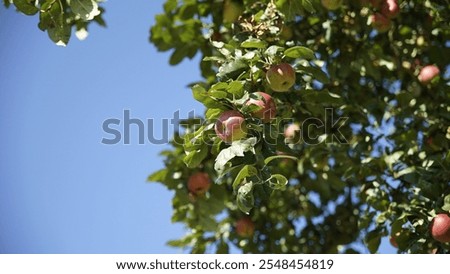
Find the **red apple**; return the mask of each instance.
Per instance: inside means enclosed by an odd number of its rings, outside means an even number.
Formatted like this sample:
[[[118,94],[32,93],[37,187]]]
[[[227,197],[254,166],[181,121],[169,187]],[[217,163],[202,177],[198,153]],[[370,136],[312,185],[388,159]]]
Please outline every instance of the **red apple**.
[[[258,98],[250,98],[246,103],[246,105],[255,105],[259,107],[259,109],[253,112],[252,111],[252,116],[258,118],[262,119],[263,123],[268,123],[273,119],[275,118],[276,114],[276,105],[273,99],[269,94],[262,92],[257,92],[253,94],[256,94]]]
[[[270,87],[275,91],[281,91],[279,92],[288,91],[295,83],[296,79],[296,75],[294,70],[291,65],[286,63],[283,63],[270,67],[266,74],[266,79]]]
[[[218,119],[215,124],[215,131],[218,137],[228,144],[234,141],[239,140],[247,136],[247,127],[244,116],[239,112],[235,110],[230,110],[222,113]]]
[[[252,220],[248,217],[243,217],[236,222],[236,232],[240,237],[244,237],[248,238],[252,236],[253,236],[254,230],[255,230],[255,226]]]
[[[342,5],[343,1],[344,0],[321,0],[322,5],[327,9],[330,10],[335,10],[339,8]]]
[[[391,26],[391,20],[386,17],[380,13],[375,13],[375,14],[371,16],[372,25],[377,31],[381,33],[385,32],[389,30]]]
[[[384,0],[381,5],[381,12],[385,17],[389,19],[394,18],[399,14],[400,10],[397,0]]]
[[[201,195],[207,192],[210,187],[210,179],[208,174],[203,172],[196,172],[189,177],[188,182],[188,189],[192,194],[197,195]]]
[[[444,214],[440,213],[442,214],[437,214],[433,219],[430,226],[431,234],[433,238],[437,241],[444,243],[450,242],[450,218],[448,214]]]
[[[434,65],[429,65],[422,68],[418,77],[418,79],[421,83],[426,84],[430,82],[441,73],[438,67]]]
[[[223,22],[226,23],[232,23],[236,21],[243,12],[243,7],[242,3],[236,0],[225,0],[223,6]]]
[[[284,135],[287,141],[287,142],[292,143],[296,143],[296,142],[300,135],[300,127],[298,124],[294,123],[289,125],[285,128]]]

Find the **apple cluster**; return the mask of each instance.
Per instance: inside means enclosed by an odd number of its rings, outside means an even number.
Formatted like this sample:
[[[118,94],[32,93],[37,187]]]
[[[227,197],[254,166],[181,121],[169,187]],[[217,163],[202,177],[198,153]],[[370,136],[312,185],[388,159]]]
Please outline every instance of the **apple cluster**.
[[[247,124],[244,114],[240,111],[236,110],[227,110],[222,113],[217,120],[214,127],[217,136],[226,143],[231,143],[235,141],[240,140],[246,137],[248,133]],[[260,119],[262,123],[269,123],[276,117],[277,109],[274,98],[266,92],[259,91],[257,92],[251,93],[249,98],[245,103],[243,109],[250,109],[249,114],[251,117]],[[287,63],[280,63],[282,64],[273,65],[269,68],[266,74],[266,81],[272,91],[277,92],[284,92],[289,91],[291,87],[295,84],[296,78],[295,71],[291,65]]]

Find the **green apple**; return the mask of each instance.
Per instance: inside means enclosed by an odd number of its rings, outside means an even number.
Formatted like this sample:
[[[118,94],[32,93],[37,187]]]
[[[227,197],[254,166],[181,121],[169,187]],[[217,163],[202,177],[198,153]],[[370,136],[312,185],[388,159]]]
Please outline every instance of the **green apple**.
[[[244,116],[239,112],[235,110],[230,110],[222,113],[219,117],[215,124],[215,131],[218,137],[227,143],[231,143],[231,142],[245,138],[247,134],[247,125]]]
[[[321,0],[322,5],[327,9],[330,10],[335,10],[342,6],[343,0]]]
[[[251,113],[253,117],[260,118],[263,122],[264,123],[268,123],[273,119],[276,117],[276,105],[273,99],[269,94],[262,92],[257,92],[253,94],[252,94],[250,98],[246,103],[247,106],[254,105],[258,106],[259,108]]]
[[[202,195],[206,193],[210,187],[211,183],[210,182],[209,176],[207,173],[203,172],[196,172],[189,177],[188,182],[188,188],[189,192],[197,196]]]
[[[296,76],[295,72],[293,68],[289,63],[283,63],[270,67],[266,74],[266,79],[271,89],[275,91],[282,92],[287,91],[294,85],[296,80]]]

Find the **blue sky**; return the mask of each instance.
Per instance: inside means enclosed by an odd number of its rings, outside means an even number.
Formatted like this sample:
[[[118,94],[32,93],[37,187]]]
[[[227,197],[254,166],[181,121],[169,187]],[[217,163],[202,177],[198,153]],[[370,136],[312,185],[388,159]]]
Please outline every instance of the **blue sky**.
[[[57,47],[37,27],[38,18],[21,15],[12,9],[0,8],[0,152],[0,253],[179,253],[183,251],[165,246],[166,241],[184,235],[183,225],[170,223],[172,194],[159,184],[149,184],[145,182],[147,175],[163,166],[162,159],[157,154],[168,146],[148,144],[139,145],[136,127],[132,132],[131,144],[101,145],[102,137],[112,137],[102,131],[102,121],[111,118],[123,119],[123,110],[129,110],[131,117],[143,120],[154,119],[156,128],[161,126],[161,119],[172,117],[177,110],[185,118],[192,109],[201,114],[203,107],[193,99],[187,84],[201,79],[197,60],[172,67],[168,65],[168,53],[159,53],[148,41],[148,33],[155,14],[161,11],[162,1],[135,0],[131,6],[115,1],[104,3],[106,9],[105,18],[108,25],[106,29],[92,25],[88,39],[80,43],[74,36],[66,48]],[[384,240],[381,252],[394,252]]]

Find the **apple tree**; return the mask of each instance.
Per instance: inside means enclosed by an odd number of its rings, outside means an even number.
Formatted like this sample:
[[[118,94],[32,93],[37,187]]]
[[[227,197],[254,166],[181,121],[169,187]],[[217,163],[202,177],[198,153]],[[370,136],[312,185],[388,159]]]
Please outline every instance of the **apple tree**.
[[[185,224],[187,232],[183,238],[170,241],[169,245],[186,249],[193,253],[228,253],[232,247],[246,253],[334,253],[377,252],[382,238],[387,236],[400,253],[450,253],[450,43],[450,2],[442,0],[166,0],[150,31],[150,41],[161,51],[171,51],[170,64],[175,65],[188,58],[201,55],[200,69],[204,80],[191,85],[193,98],[205,106],[204,116],[184,120],[180,131],[174,133],[171,149],[161,152],[166,167],[150,175],[148,181],[161,183],[174,192],[172,221]],[[71,28],[84,29],[92,20],[102,24],[101,9],[94,0],[45,0],[41,1],[13,0],[17,10],[27,14],[40,13],[40,28],[46,30],[53,41],[67,43]],[[74,3],[90,3],[89,9],[80,11]]]
[[[168,242],[174,246],[190,248],[191,252],[228,252],[231,244],[246,253],[320,253],[359,252],[357,243],[364,243],[370,252],[377,252],[382,237],[389,237],[399,251],[411,253],[449,252],[449,244],[434,237],[430,227],[435,215],[450,212],[449,91],[450,29],[446,18],[450,18],[449,1],[336,1],[290,0],[268,1],[174,1],[164,3],[164,13],[156,16],[156,25],[151,28],[150,40],[161,51],[171,50],[170,64],[176,65],[184,59],[202,55],[200,66],[205,81],[192,85],[193,97],[205,105],[205,117],[185,121],[185,130],[175,135],[172,150],[162,152],[167,167],[149,176],[149,181],[161,182],[174,192],[172,221],[185,223],[190,230],[184,238]],[[211,189],[199,194],[186,188],[186,183],[195,171],[210,174]],[[299,129],[288,135],[284,131],[293,126]],[[444,228],[444,234],[449,235],[450,228]]]

